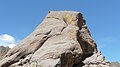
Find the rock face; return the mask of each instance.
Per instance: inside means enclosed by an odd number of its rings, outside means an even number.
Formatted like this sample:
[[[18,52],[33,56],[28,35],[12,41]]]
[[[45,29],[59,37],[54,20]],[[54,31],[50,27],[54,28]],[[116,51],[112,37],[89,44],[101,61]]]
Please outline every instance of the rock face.
[[[98,53],[96,45],[96,44],[92,38],[90,33],[86,25],[86,23],[81,13],[73,11],[50,11],[46,17],[40,25],[27,37],[23,40],[16,46],[8,51],[8,52],[5,56],[5,58],[0,61],[0,67],[79,67],[83,66],[81,64],[83,60],[85,60],[84,62],[86,65],[86,62],[93,63],[97,60],[100,62],[103,62],[104,60],[103,56],[101,55],[100,55],[96,58],[96,52],[98,56]],[[92,57],[95,56],[95,58],[91,58],[94,59],[90,62],[87,60],[92,60],[90,59],[86,59],[86,60],[84,59],[90,56]]]
[[[9,47],[0,46],[0,61],[10,49]]]
[[[116,62],[111,62],[110,65],[110,67],[120,67],[120,63]]]
[[[85,65],[82,67],[110,67],[110,62],[108,62],[106,61],[104,56],[102,55],[100,51],[96,52],[98,53],[95,53],[91,56],[85,59],[83,62]]]

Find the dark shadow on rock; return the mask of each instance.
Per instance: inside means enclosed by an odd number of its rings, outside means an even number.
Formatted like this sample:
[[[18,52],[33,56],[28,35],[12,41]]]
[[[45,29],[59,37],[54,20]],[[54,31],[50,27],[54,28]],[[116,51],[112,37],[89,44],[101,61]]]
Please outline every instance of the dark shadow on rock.
[[[85,65],[83,62],[78,63],[80,64],[74,64],[73,67],[81,67]]]

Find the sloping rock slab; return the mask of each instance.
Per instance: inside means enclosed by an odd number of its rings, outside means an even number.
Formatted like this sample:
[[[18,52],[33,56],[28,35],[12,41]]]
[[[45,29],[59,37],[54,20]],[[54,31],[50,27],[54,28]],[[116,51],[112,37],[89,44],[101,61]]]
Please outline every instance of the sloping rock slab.
[[[1,62],[0,60],[0,67],[37,67],[54,67],[58,65],[58,67],[72,67],[72,65],[77,64],[83,60],[87,57],[96,52],[97,52],[96,44],[92,38],[90,33],[83,18],[81,13],[73,11],[50,11],[46,17],[40,25],[27,37],[23,40],[16,46],[10,50],[8,52],[5,57]]]

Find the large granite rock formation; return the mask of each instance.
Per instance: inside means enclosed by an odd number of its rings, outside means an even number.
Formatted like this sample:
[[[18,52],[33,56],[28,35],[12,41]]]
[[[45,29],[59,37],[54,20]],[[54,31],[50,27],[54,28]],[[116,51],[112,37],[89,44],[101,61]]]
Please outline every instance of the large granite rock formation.
[[[104,61],[104,57],[98,52],[96,44],[92,38],[90,33],[86,25],[86,23],[81,13],[72,11],[50,11],[46,17],[40,25],[27,37],[23,40],[16,46],[8,51],[8,53],[6,54],[4,59],[0,61],[0,67],[81,67],[89,64],[86,63],[92,64],[93,62],[98,63],[96,60],[96,59],[92,61],[89,59],[85,59],[88,57],[98,54],[100,54],[96,57],[99,62],[103,62]],[[92,59],[94,59],[93,57]],[[89,60],[91,61],[88,61]],[[83,65],[84,64],[86,65]]]

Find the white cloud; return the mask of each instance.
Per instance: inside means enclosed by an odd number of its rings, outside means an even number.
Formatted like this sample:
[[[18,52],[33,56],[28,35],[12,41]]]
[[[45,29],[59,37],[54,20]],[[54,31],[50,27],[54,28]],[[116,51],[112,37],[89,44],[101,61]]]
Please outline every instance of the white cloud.
[[[4,34],[0,35],[0,45],[7,46],[9,46],[11,48],[15,46],[15,38],[12,36],[7,34]]]
[[[17,45],[15,44],[10,44],[8,45],[11,49],[12,48]]]

